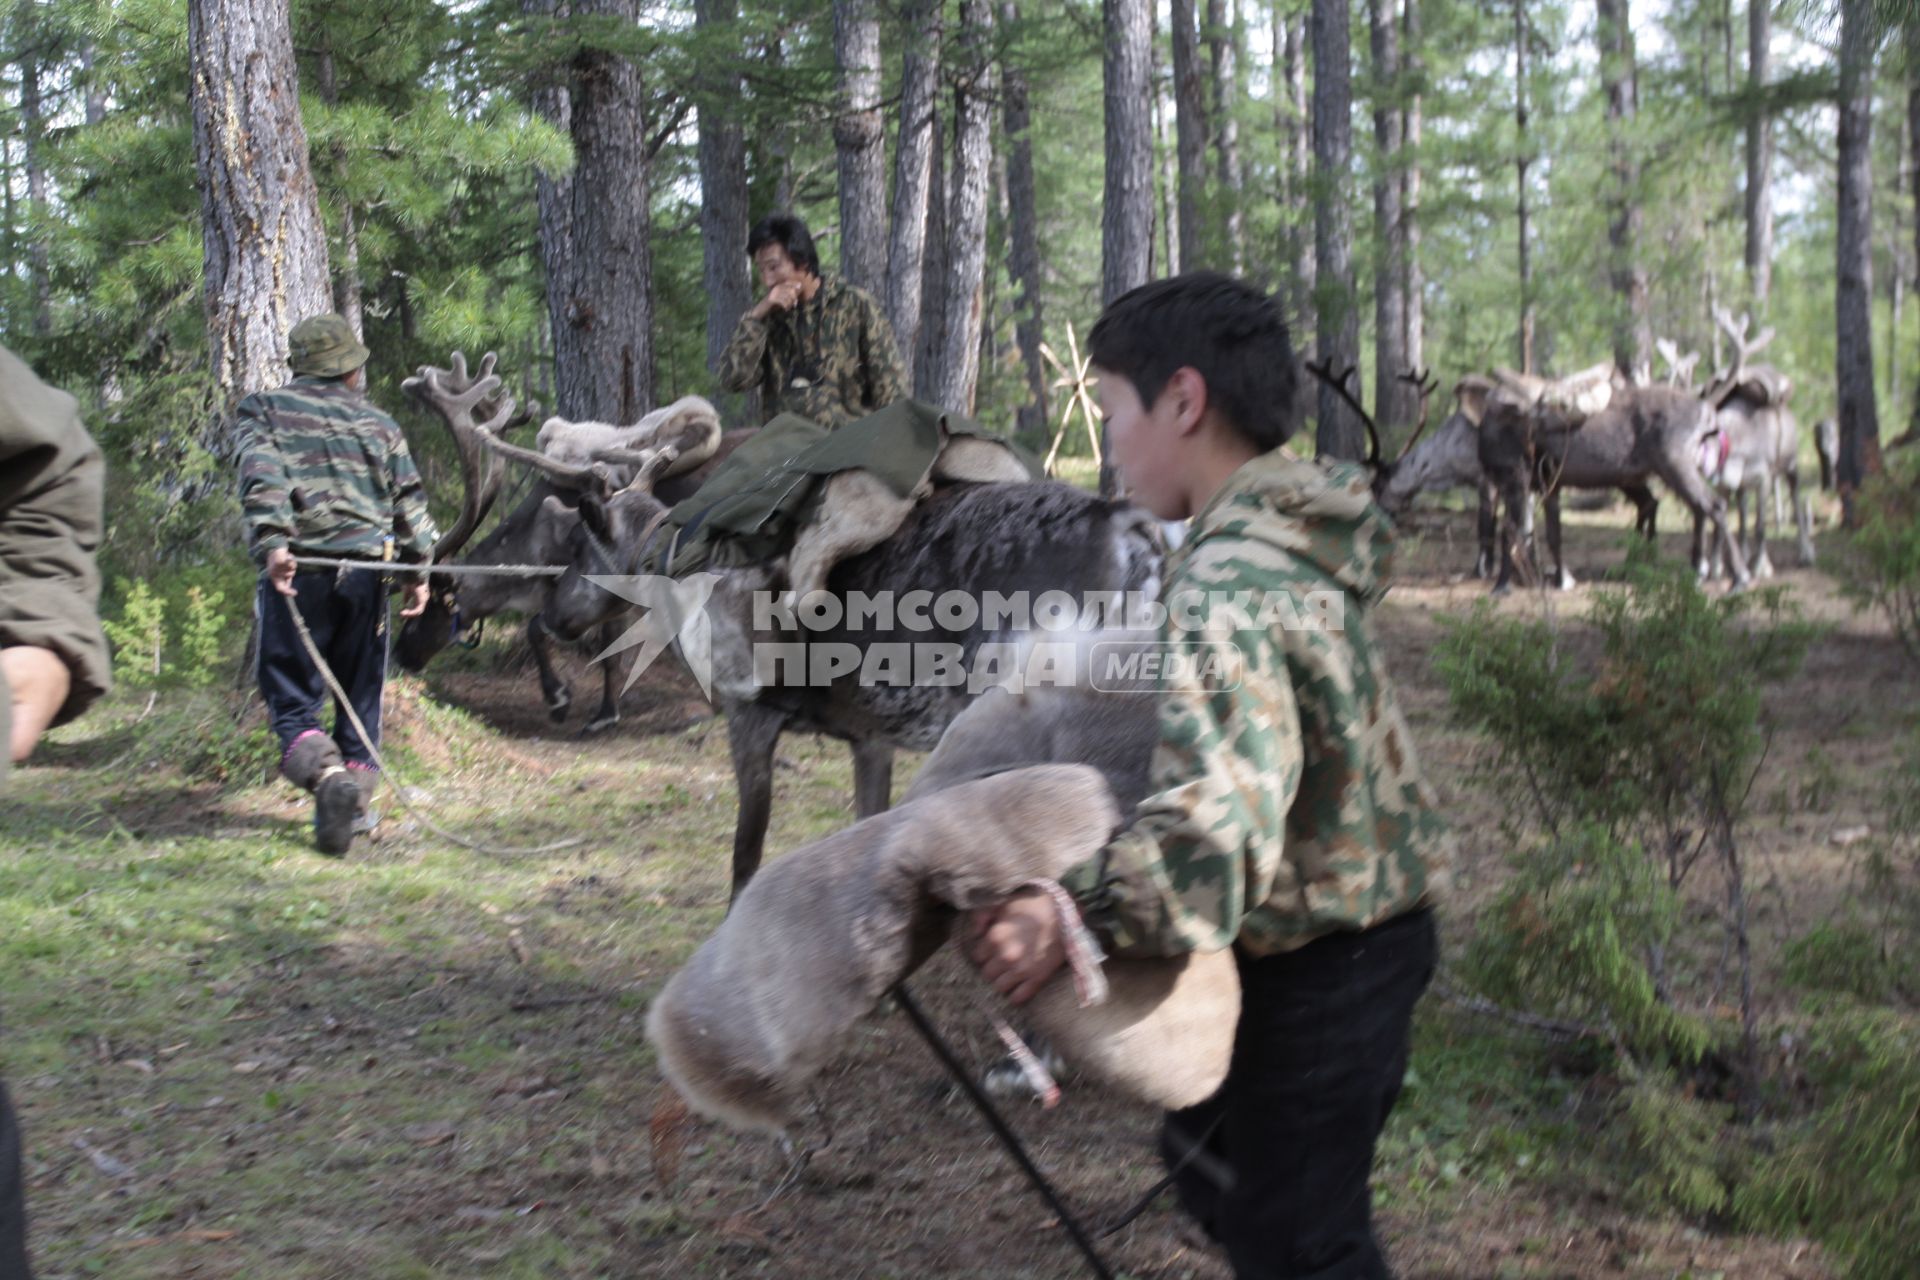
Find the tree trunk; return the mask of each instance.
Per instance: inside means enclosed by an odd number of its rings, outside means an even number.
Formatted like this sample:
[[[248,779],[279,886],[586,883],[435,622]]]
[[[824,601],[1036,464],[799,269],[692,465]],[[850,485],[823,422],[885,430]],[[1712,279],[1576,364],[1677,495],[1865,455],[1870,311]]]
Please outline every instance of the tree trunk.
[[[929,191],[935,156],[940,140],[936,124],[934,98],[938,81],[942,5],[939,0],[914,0],[902,14],[905,39],[900,116],[896,136],[892,225],[889,239],[886,307],[909,381],[920,395],[917,376],[927,238],[929,229]]]
[[[1910,187],[1916,201],[1920,201],[1920,23],[1912,23],[1906,29],[1906,57],[1908,72],[1907,108]],[[1914,236],[1913,257],[1915,290],[1920,293],[1920,204],[1916,203],[1913,227]],[[1907,434],[1920,439],[1920,395],[1916,395]]]
[[[22,0],[17,19],[17,63],[20,74],[20,122],[27,181],[27,219],[29,226],[27,260],[32,334],[45,338],[52,330],[50,267],[46,228],[41,224],[47,215],[47,178],[44,152],[45,123],[40,84],[41,65],[46,53],[39,47],[35,0]]]
[[[1530,248],[1530,193],[1528,173],[1532,161],[1529,104],[1529,26],[1526,19],[1525,0],[1514,0],[1514,28],[1517,142],[1516,147],[1516,202],[1519,296],[1518,361],[1521,372],[1531,374],[1535,369],[1534,351],[1535,317]]]
[[[104,121],[107,109],[106,93],[100,89],[97,78],[94,73],[97,56],[97,46],[91,39],[81,46],[80,61],[84,91],[84,121],[89,126],[96,126]]]
[[[1152,151],[1148,102],[1152,10],[1148,0],[1103,0],[1104,56],[1105,161],[1102,215],[1102,305],[1108,304],[1149,279],[1152,190]],[[1109,453],[1103,446],[1100,491],[1111,495],[1116,484]]]
[[[1316,263],[1314,253],[1309,251],[1307,229],[1313,135],[1306,76],[1307,52],[1310,45],[1311,12],[1309,8],[1299,13],[1297,22],[1289,20],[1286,36],[1286,91],[1294,124],[1290,137],[1291,153],[1286,160],[1292,197],[1288,210],[1289,261],[1293,280],[1292,312],[1303,331],[1296,335],[1296,344],[1301,351],[1311,349]]]
[[[1195,0],[1171,0],[1171,36],[1177,130],[1179,250],[1177,260],[1169,264],[1172,274],[1193,270],[1204,262],[1202,211],[1205,181],[1206,114],[1201,82]]]
[[[1752,114],[1746,128],[1745,263],[1753,312],[1756,320],[1765,315],[1770,291],[1773,238],[1771,191],[1772,144],[1770,119],[1760,100],[1769,75],[1770,0],[1749,0],[1749,56],[1748,83]]]
[[[1050,418],[1045,365],[1039,350],[1045,335],[1042,310],[1042,271],[1038,230],[1038,202],[1030,132],[1031,120],[1027,75],[1013,59],[1002,62],[1003,128],[1007,158],[1007,212],[1014,293],[1014,331],[1026,375],[1027,396],[1016,415],[1016,437],[1026,444],[1044,448]],[[1003,27],[1010,33],[1018,29],[1021,17],[1017,0],[1003,0],[1001,12]]]
[[[553,313],[559,414],[569,418],[629,424],[653,407],[649,177],[644,128],[646,101],[638,67],[630,59],[606,50],[587,48],[574,57],[570,87],[570,131],[577,161],[571,184],[572,268],[557,306],[550,289],[549,307]],[[637,23],[641,0],[574,0],[573,14],[611,16]]]
[[[1871,240],[1871,114],[1874,51],[1872,0],[1842,0],[1838,156],[1838,210],[1836,281],[1836,379],[1840,449],[1836,479],[1846,526],[1857,526],[1856,498],[1864,479],[1882,468],[1873,367],[1871,316],[1872,285]]]
[[[535,169],[534,180],[539,241],[547,304],[546,344],[554,366],[553,376],[542,399],[556,415],[575,416],[562,398],[558,368],[563,331],[567,328],[566,305],[573,292],[575,266],[573,200],[576,168],[554,175]],[[563,66],[549,66],[536,71],[530,95],[533,110],[554,129],[571,136],[571,99]],[[523,11],[531,15],[563,19],[566,7],[555,0],[523,0]]]
[[[702,198],[700,213],[703,253],[703,281],[707,302],[706,335],[706,367],[711,375],[718,371],[720,357],[740,319],[751,304],[750,266],[745,249],[750,213],[743,132],[733,113],[741,92],[741,80],[728,57],[727,65],[704,78],[698,109],[698,152]],[[737,0],[695,0],[695,28],[708,37],[707,48],[735,47],[730,33],[738,26]],[[756,404],[737,407],[739,421],[759,421]]]
[[[1395,441],[1402,429],[1410,430],[1415,417],[1413,388],[1398,376],[1408,368],[1405,347],[1405,251],[1401,177],[1402,118],[1397,96],[1399,72],[1398,27],[1394,0],[1369,0],[1372,76],[1371,92],[1377,161],[1372,191],[1378,249],[1375,259],[1375,420],[1383,436]]]
[[[343,198],[340,209],[341,225],[339,256],[333,260],[332,281],[333,309],[347,320],[355,335],[363,335],[362,282],[359,269],[358,231],[355,210],[351,201]],[[316,57],[317,89],[322,101],[336,107],[339,101],[334,58],[330,43],[324,43]],[[329,148],[328,154],[333,170],[344,184],[349,161],[345,145],[337,141]]]
[[[961,0],[956,48],[958,85],[955,95],[955,154],[948,195],[948,277],[943,340],[936,366],[933,403],[945,409],[971,414],[978,373],[991,133],[993,9],[990,0]]]
[[[1405,0],[1403,68],[1409,87],[1404,117],[1402,167],[1402,218],[1404,226],[1405,277],[1405,357],[1411,369],[1424,370],[1424,276],[1420,260],[1421,234],[1419,211],[1422,178],[1420,150],[1423,132],[1423,102],[1424,64],[1421,54],[1421,28],[1419,16],[1420,0]]]
[[[1344,0],[1313,0],[1311,18],[1314,75],[1313,108],[1315,183],[1316,332],[1318,356],[1336,372],[1355,369],[1352,391],[1359,400],[1359,319],[1352,268],[1350,10]],[[1318,451],[1322,456],[1359,461],[1368,455],[1364,423],[1329,386],[1321,386],[1318,397]]]
[[[1609,230],[1610,272],[1616,297],[1613,347],[1615,363],[1624,372],[1635,375],[1651,366],[1652,352],[1647,277],[1638,255],[1642,218],[1638,192],[1638,165],[1634,155],[1637,108],[1637,75],[1629,12],[1630,0],[1596,0],[1600,65],[1607,96],[1607,114],[1613,173]]]
[[[948,153],[945,124],[937,110],[933,120],[935,144],[931,157],[925,249],[922,261],[921,310],[917,326],[918,350],[914,371],[914,398],[932,403],[937,403],[940,354],[946,346],[946,293],[950,274],[948,265],[953,247],[946,232],[948,213]]]
[[[834,127],[839,183],[840,239],[840,274],[848,282],[870,291],[883,290],[888,248],[883,117],[879,105],[881,84],[880,25],[874,0],[833,0],[835,51],[839,80],[839,102]]]
[[[1219,202],[1223,208],[1227,258],[1235,275],[1245,272],[1244,202],[1245,198],[1236,113],[1241,39],[1238,20],[1238,0],[1230,11],[1226,0],[1207,0],[1207,32],[1213,81],[1213,115]]]
[[[211,369],[217,383],[231,400],[287,381],[285,335],[298,320],[329,309],[327,248],[309,163],[307,138],[298,111],[297,79],[287,6],[240,0],[189,0],[190,98],[203,218],[204,287]]]
[[[1150,43],[1149,83],[1152,87],[1152,114],[1150,128],[1160,160],[1158,178],[1160,219],[1150,251],[1149,276],[1170,276],[1176,273],[1179,236],[1177,140],[1174,123],[1175,109],[1170,94],[1161,92],[1163,67],[1159,41],[1154,38]],[[1170,75],[1165,82],[1171,91],[1172,85]]]

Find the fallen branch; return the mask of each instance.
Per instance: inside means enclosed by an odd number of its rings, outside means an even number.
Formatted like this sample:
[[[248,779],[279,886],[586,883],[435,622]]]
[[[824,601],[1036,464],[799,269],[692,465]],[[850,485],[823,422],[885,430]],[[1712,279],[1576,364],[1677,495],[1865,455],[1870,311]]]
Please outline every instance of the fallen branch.
[[[1456,991],[1443,983],[1434,983],[1433,992],[1439,998],[1475,1014],[1492,1017],[1561,1041],[1595,1038],[1612,1040],[1613,1032],[1605,1028],[1582,1023],[1555,1019],[1523,1011],[1509,1009],[1483,997],[1467,995]]]

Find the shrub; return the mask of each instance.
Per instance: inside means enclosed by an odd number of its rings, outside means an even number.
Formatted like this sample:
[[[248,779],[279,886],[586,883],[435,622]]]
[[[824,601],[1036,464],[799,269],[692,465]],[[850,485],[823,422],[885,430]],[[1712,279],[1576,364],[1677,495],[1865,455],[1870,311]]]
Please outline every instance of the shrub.
[[[1920,663],[1920,458],[1909,457],[1903,461],[1890,461],[1887,471],[1869,478],[1859,493],[1855,507],[1860,523],[1847,540],[1846,552],[1839,562],[1844,589],[1855,602],[1884,615],[1910,657]]]

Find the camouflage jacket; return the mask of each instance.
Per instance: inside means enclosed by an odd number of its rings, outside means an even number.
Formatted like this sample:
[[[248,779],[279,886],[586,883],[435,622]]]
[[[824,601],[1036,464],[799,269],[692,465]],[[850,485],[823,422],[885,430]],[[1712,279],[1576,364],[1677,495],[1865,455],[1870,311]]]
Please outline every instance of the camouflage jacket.
[[[337,377],[301,376],[279,389],[248,396],[237,408],[240,491],[251,551],[258,560],[280,546],[319,556],[385,558],[389,542],[395,559],[408,562],[427,561],[438,534],[427,507],[421,481],[399,425]]]
[[[101,541],[106,467],[101,452],[85,430],[74,397],[43,382],[11,352],[0,347],[0,647],[27,646],[49,649],[61,659],[71,675],[68,696],[52,723],[63,724],[80,714],[112,685],[109,652],[96,609],[101,584],[95,556]],[[4,680],[0,680],[0,775],[6,770],[5,730],[10,704]]]
[[[906,394],[904,371],[890,325],[878,303],[864,291],[835,277],[826,277],[810,302],[759,320],[744,315],[721,357],[720,380],[728,391],[760,391],[763,423],[782,413],[793,413],[832,428],[885,407]]]
[[[1370,610],[1384,592],[1393,535],[1357,466],[1309,464],[1280,449],[1244,464],[1199,515],[1168,569],[1166,641],[1174,653],[1237,652],[1237,687],[1199,664],[1170,676],[1162,694],[1160,740],[1153,757],[1150,795],[1100,855],[1063,878],[1094,923],[1122,954],[1161,955],[1237,946],[1252,956],[1291,950],[1333,931],[1363,929],[1429,902],[1448,861],[1447,840],[1372,633]]]

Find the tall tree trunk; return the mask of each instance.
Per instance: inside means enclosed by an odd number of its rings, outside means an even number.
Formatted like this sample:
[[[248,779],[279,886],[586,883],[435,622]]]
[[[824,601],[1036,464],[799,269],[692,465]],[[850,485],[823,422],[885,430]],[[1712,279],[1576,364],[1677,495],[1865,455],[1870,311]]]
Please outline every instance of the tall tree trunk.
[[[1748,83],[1752,114],[1746,128],[1745,263],[1753,311],[1757,319],[1766,313],[1770,290],[1773,241],[1771,190],[1772,144],[1770,119],[1761,101],[1769,72],[1770,0],[1748,0],[1749,22],[1749,54]]]
[[[922,261],[921,313],[917,326],[918,350],[913,374],[916,399],[937,404],[941,354],[946,345],[946,295],[950,274],[948,263],[953,247],[947,234],[949,170],[945,122],[936,109],[933,121],[935,144],[931,157],[925,249]]]
[[[706,333],[706,367],[711,375],[718,371],[720,357],[742,315],[751,304],[751,285],[746,243],[750,211],[743,132],[733,113],[741,92],[741,79],[728,54],[726,63],[703,78],[698,109],[698,152],[702,198],[700,213],[703,253],[703,281],[707,302]],[[730,34],[738,22],[737,0],[695,0],[695,23],[710,48],[737,46]],[[739,421],[758,421],[757,404],[738,407]]]
[[[1149,81],[1152,86],[1152,115],[1150,126],[1155,148],[1159,156],[1159,224],[1150,251],[1149,276],[1171,276],[1177,272],[1179,234],[1177,139],[1174,122],[1176,110],[1172,100],[1170,75],[1165,79],[1169,92],[1161,92],[1163,67],[1159,40],[1150,41]]]
[[[948,196],[947,238],[949,243],[944,340],[936,368],[934,403],[949,410],[970,414],[978,378],[991,133],[993,10],[991,0],[961,0],[956,47],[958,84],[955,95],[955,154]]]
[[[1908,80],[1907,107],[1910,189],[1915,198],[1913,259],[1915,292],[1920,294],[1920,23],[1910,23],[1906,29],[1906,57]],[[1920,395],[1916,395],[1907,434],[1920,440]]]
[[[881,84],[880,25],[874,0],[833,0],[835,51],[839,80],[839,102],[834,127],[838,171],[842,278],[864,289],[874,291],[883,289],[888,249],[883,118],[879,105]]]
[[[1407,362],[1414,370],[1424,370],[1424,276],[1420,256],[1421,242],[1420,207],[1422,175],[1420,150],[1422,145],[1424,68],[1419,11],[1421,0],[1405,0],[1402,67],[1409,87],[1404,115],[1402,177],[1402,217],[1404,226],[1405,276],[1405,350]]]
[[[1301,10],[1296,21],[1289,18],[1286,36],[1286,93],[1292,112],[1291,154],[1286,161],[1292,200],[1288,209],[1289,261],[1292,274],[1293,290],[1291,311],[1303,331],[1295,336],[1300,350],[1311,350],[1312,326],[1315,320],[1313,302],[1316,280],[1316,261],[1308,243],[1311,158],[1313,154],[1313,134],[1306,75],[1310,39],[1311,7]]]
[[[1871,318],[1872,280],[1871,243],[1871,111],[1874,61],[1873,0],[1842,0],[1838,156],[1838,210],[1836,281],[1836,379],[1840,448],[1836,480],[1846,526],[1857,525],[1856,498],[1865,478],[1881,469],[1881,458],[1873,366]]]
[[[1040,349],[1045,334],[1042,310],[1042,271],[1039,240],[1037,191],[1032,149],[1029,91],[1026,73],[1013,58],[1002,62],[1003,128],[1007,154],[1007,218],[1011,251],[1011,273],[1014,289],[1014,331],[1026,375],[1027,397],[1016,413],[1016,436],[1027,445],[1044,447],[1049,418],[1046,373]],[[1010,34],[1019,28],[1021,17],[1017,0],[1002,0],[1001,17],[1004,30]]]
[[[886,307],[905,367],[907,378],[920,395],[917,375],[929,212],[929,191],[935,156],[940,144],[934,100],[938,82],[942,5],[939,0],[911,0],[903,14],[905,46],[899,123],[896,134],[892,225],[889,239]]]
[[[1613,174],[1609,228],[1610,272],[1615,295],[1614,360],[1622,371],[1635,375],[1651,366],[1652,345],[1646,272],[1639,258],[1642,215],[1638,191],[1638,165],[1634,155],[1637,108],[1637,74],[1629,11],[1630,0],[1596,0],[1598,45],[1602,79],[1605,86]]]
[[[1171,37],[1177,132],[1179,249],[1177,260],[1169,265],[1173,273],[1189,271],[1203,265],[1203,208],[1205,194],[1205,154],[1207,127],[1198,45],[1196,0],[1171,0]]]
[[[1315,175],[1316,332],[1318,357],[1336,371],[1355,369],[1353,392],[1359,400],[1359,319],[1351,258],[1351,169],[1352,165],[1350,11],[1345,0],[1312,0],[1312,46],[1314,69],[1313,114]],[[1329,386],[1321,386],[1318,397],[1318,452],[1323,456],[1359,461],[1368,455],[1364,423]]]
[[[545,383],[544,402],[558,415],[584,418],[563,397],[558,369],[563,330],[567,329],[567,300],[573,296],[576,265],[573,199],[576,167],[554,175],[535,169],[534,180],[539,240],[547,306],[546,346],[554,366],[551,382]],[[530,97],[534,112],[557,131],[571,135],[572,104],[564,66],[541,67],[534,76]],[[563,19],[567,6],[554,0],[523,0],[523,11],[531,16]]]
[[[41,92],[41,65],[47,54],[40,46],[35,0],[22,0],[17,17],[17,63],[20,75],[20,122],[27,181],[27,218],[29,225],[27,260],[32,334],[45,338],[52,330],[50,264],[45,221],[47,213],[47,178],[44,151],[45,123]]]
[[[1372,195],[1378,251],[1375,258],[1375,419],[1383,435],[1395,438],[1401,429],[1410,430],[1414,419],[1413,388],[1398,376],[1407,368],[1405,345],[1405,246],[1401,178],[1402,116],[1398,96],[1399,60],[1396,0],[1369,0],[1372,83],[1370,87],[1377,159]]]
[[[1516,149],[1516,206],[1519,294],[1518,361],[1521,372],[1530,374],[1534,372],[1535,317],[1530,245],[1530,190],[1528,173],[1532,160],[1529,101],[1530,79],[1530,29],[1526,16],[1525,0],[1514,0],[1514,30],[1517,140]]]
[[[588,47],[575,56],[570,87],[570,129],[576,160],[570,193],[573,267],[554,319],[557,396],[562,417],[630,424],[653,406],[653,378],[649,176],[644,128],[646,101],[638,67],[627,56]],[[641,0],[574,0],[573,13],[638,21]]]
[[[188,0],[190,96],[203,219],[204,287],[211,369],[217,383],[231,400],[286,381],[286,333],[299,319],[329,310],[327,248],[309,163],[308,140],[298,112],[297,76],[286,5],[245,0]]]
[[[359,267],[358,232],[355,209],[350,199],[343,199],[340,206],[341,226],[339,255],[332,262],[332,285],[333,309],[347,320],[356,335],[363,334],[362,282]],[[339,101],[335,62],[330,40],[323,34],[323,43],[316,58],[317,90],[322,101],[336,107]],[[344,184],[349,161],[345,145],[337,140],[329,147],[328,156],[334,172]]]
[[[1152,12],[1149,0],[1103,0],[1104,49],[1103,78],[1105,149],[1102,218],[1102,304],[1108,304],[1149,279],[1152,191],[1152,149],[1148,106]],[[1117,484],[1108,452],[1104,448],[1099,490],[1109,495]]]
[[[1238,20],[1238,0],[1230,9],[1227,0],[1207,0],[1207,32],[1213,81],[1213,116],[1219,203],[1222,207],[1226,254],[1235,275],[1245,272],[1246,251],[1244,229],[1245,195],[1240,153],[1237,111],[1241,35]]]

